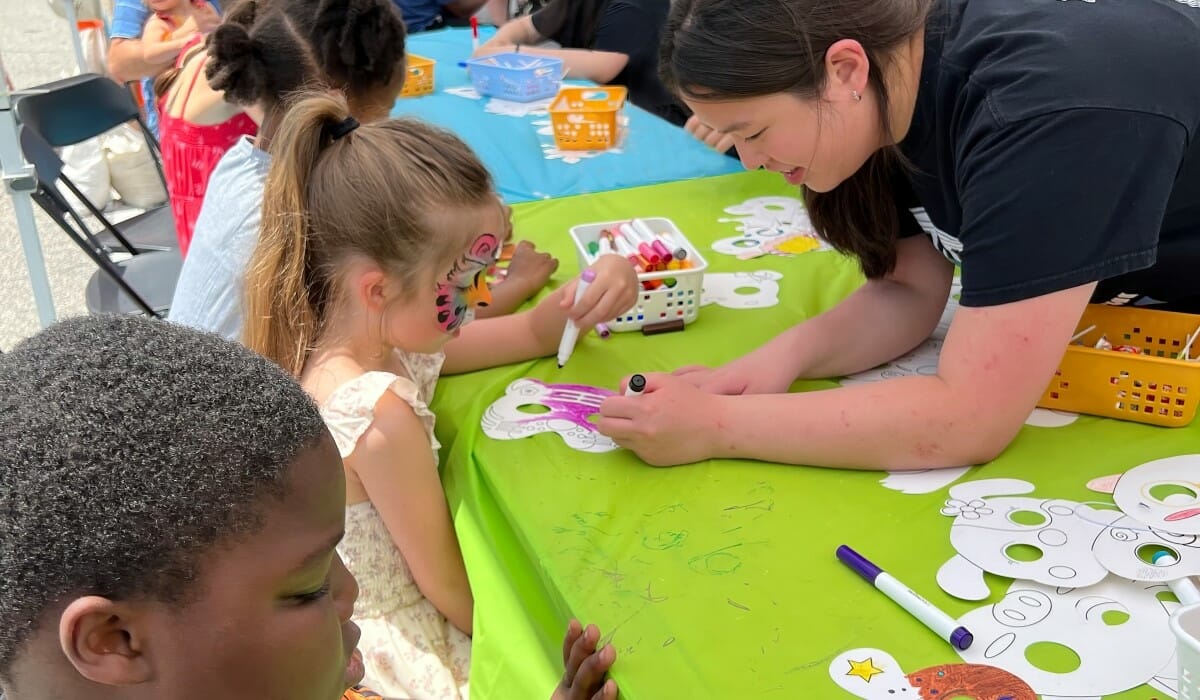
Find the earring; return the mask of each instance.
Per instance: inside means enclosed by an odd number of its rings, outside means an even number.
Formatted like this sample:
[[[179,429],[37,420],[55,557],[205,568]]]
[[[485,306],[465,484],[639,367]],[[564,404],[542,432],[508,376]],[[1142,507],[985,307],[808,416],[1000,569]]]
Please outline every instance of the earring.
[[[852,96],[855,101],[859,101],[860,102],[862,98],[862,95],[856,90],[852,90]]]

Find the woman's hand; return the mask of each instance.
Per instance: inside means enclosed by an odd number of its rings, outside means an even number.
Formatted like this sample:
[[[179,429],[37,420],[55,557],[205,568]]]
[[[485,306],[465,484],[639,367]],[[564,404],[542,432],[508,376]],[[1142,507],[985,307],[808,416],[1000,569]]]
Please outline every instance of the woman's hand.
[[[567,311],[567,316],[582,329],[586,330],[601,322],[612,320],[636,304],[639,288],[637,274],[627,259],[618,255],[608,254],[600,257],[589,268],[597,275],[585,291],[579,302],[575,303],[575,294],[579,281],[578,277],[563,287],[563,295],[559,303],[560,308]]]
[[[697,462],[714,457],[721,438],[720,410],[727,399],[703,392],[682,378],[666,374],[646,374],[647,385],[642,394],[631,397],[617,396],[606,399],[600,406],[598,430],[635,453],[646,463],[656,466],[668,466]]]
[[[724,153],[734,146],[733,136],[715,130],[701,123],[697,117],[694,115],[689,117],[684,126],[685,130],[717,152]]]
[[[737,359],[715,368],[696,365],[676,369],[673,373],[705,393],[730,395],[787,393],[790,386],[799,374],[788,358],[777,355],[783,350],[778,340],[771,342]]]

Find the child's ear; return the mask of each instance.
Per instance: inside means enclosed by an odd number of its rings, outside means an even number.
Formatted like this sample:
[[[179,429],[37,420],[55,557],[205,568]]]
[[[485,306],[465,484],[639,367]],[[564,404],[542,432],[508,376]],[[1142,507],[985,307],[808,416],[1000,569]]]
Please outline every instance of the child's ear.
[[[130,606],[121,604],[100,596],[86,596],[71,601],[62,612],[59,622],[59,640],[62,651],[81,676],[95,683],[114,686],[138,684],[150,680],[153,675],[149,657],[145,652],[147,630],[138,623],[138,617]]]

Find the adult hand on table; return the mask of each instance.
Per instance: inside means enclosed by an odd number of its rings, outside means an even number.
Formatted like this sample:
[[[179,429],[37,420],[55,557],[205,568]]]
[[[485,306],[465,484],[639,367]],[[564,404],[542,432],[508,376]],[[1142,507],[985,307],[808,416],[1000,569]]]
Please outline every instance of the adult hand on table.
[[[639,396],[615,396],[604,400],[599,409],[598,430],[637,454],[643,461],[655,466],[670,466],[701,461],[715,456],[715,441],[720,439],[721,423],[718,417],[721,403],[727,399],[703,392],[682,378],[667,374],[646,374],[646,387]]]
[[[796,372],[772,354],[776,351],[770,343],[719,367],[712,368],[698,365],[688,366],[676,370],[672,373],[706,393],[731,395],[785,393],[796,378]]]
[[[733,137],[729,135],[711,128],[701,123],[697,117],[694,115],[689,117],[684,126],[686,131],[719,153],[724,153],[734,146]]]

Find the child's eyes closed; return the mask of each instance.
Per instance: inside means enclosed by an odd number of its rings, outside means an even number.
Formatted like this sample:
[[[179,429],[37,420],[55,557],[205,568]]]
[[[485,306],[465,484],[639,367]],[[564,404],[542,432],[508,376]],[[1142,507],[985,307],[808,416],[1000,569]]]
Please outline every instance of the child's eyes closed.
[[[329,594],[330,590],[330,584],[327,579],[319,588],[311,591],[290,596],[290,599],[301,605],[312,603],[321,600]]]

